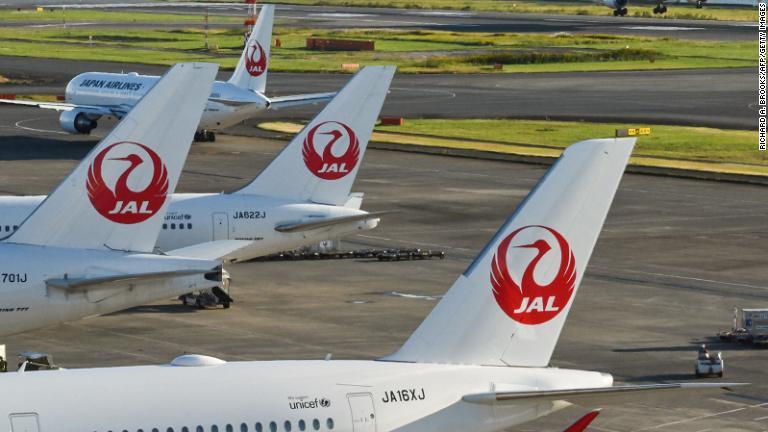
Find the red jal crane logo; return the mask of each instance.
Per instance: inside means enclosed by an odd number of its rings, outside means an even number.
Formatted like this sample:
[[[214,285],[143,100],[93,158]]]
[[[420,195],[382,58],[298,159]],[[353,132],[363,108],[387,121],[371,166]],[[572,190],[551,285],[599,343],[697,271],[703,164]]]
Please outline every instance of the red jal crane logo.
[[[310,129],[304,141],[302,153],[305,164],[314,175],[325,180],[336,180],[344,177],[354,169],[358,162],[360,154],[360,147],[358,139],[355,133],[350,127],[343,123],[332,121],[326,121],[315,126]],[[321,155],[317,149],[317,145],[325,144]],[[345,147],[344,152],[339,155],[334,152],[338,152]]]
[[[544,323],[555,317],[565,308],[573,294],[577,273],[574,255],[568,243],[560,233],[549,227],[537,225],[531,225],[517,229],[502,240],[492,261],[490,279],[495,299],[501,308],[509,317],[522,324],[535,325]],[[520,232],[531,231],[526,234],[538,235],[538,239],[530,243],[514,246],[514,248],[527,248],[536,250],[536,255],[526,266],[519,283],[510,276],[509,265],[520,265],[516,262],[508,262],[508,254],[511,243]],[[560,252],[558,269],[549,284],[541,285],[536,281],[534,274],[541,261],[553,248],[543,237],[550,237],[540,230],[550,233],[555,240]],[[528,239],[532,235],[526,235]]]
[[[260,76],[266,71],[267,65],[267,57],[263,48],[258,41],[254,41],[248,48],[245,60],[245,65],[246,69],[251,76],[256,77]]]
[[[86,185],[89,198],[96,211],[109,220],[123,224],[133,224],[141,222],[151,217],[159,211],[165,202],[169,186],[167,169],[157,154],[151,149],[143,144],[125,141],[115,143],[107,147],[97,155],[89,170]],[[147,166],[141,167],[147,162],[151,164],[152,176],[148,184],[141,190],[133,190],[128,185],[129,180],[136,169],[140,167],[147,170]],[[105,160],[111,164],[120,163],[129,165],[117,178],[112,188],[108,185],[104,178],[103,171]],[[120,157],[112,157],[105,159],[108,153],[125,155]],[[143,152],[144,156],[138,154]]]

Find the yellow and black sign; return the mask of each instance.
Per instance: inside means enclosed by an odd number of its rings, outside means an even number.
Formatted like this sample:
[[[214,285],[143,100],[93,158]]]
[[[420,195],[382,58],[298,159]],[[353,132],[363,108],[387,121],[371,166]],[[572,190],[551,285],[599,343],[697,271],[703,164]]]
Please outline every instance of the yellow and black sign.
[[[642,127],[639,128],[616,129],[616,137],[629,137],[634,136],[651,135],[651,128],[647,127]]]

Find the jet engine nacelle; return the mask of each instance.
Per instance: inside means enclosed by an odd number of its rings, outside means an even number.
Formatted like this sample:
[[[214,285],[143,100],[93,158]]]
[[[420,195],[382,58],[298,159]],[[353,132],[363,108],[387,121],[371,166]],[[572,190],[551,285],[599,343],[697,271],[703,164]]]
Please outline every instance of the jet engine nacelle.
[[[606,6],[611,8],[615,10],[620,10],[625,8],[628,4],[628,0],[602,0],[602,3]]]
[[[76,110],[62,111],[59,119],[61,128],[66,131],[72,133],[89,134],[93,129],[97,127],[97,122],[95,118],[91,118],[87,113]]]

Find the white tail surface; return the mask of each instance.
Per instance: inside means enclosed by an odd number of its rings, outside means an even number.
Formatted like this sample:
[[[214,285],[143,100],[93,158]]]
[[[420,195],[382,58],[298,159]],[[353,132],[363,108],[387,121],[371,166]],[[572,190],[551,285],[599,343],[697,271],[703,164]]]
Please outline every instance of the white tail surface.
[[[459,278],[426,319],[398,352],[384,359],[393,361],[508,366],[546,367],[552,354],[634,145],[635,138],[582,141],[570,146],[530,193],[475,260]]]
[[[274,14],[274,5],[264,5],[261,9],[257,21],[249,38],[234,72],[228,82],[238,87],[249,89],[260,93],[264,93],[266,86],[267,74],[270,57],[270,52]]]
[[[37,208],[6,241],[17,243],[91,249],[103,248],[146,252],[153,251],[169,199],[168,195],[174,191],[219,66],[206,63],[181,63],[171,68],[135,106],[128,114],[83,160],[75,169]]]
[[[378,117],[395,71],[395,66],[368,66],[359,71],[322,111],[306,126],[296,136],[252,182],[234,193],[264,195],[287,199],[342,206],[348,201],[351,188],[360,166],[376,121]]]

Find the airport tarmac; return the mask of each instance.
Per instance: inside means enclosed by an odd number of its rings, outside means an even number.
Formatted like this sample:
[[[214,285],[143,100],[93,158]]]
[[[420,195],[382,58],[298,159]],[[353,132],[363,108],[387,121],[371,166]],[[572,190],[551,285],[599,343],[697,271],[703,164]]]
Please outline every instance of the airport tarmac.
[[[8,338],[9,351],[36,350],[50,352],[62,367],[112,366],[167,362],[180,353],[191,352],[217,356],[226,360],[319,359],[332,352],[335,358],[376,358],[394,351],[402,344],[545,171],[542,166],[374,150],[368,151],[354,190],[367,193],[363,206],[369,211],[394,210],[377,229],[344,240],[343,248],[416,247],[446,251],[446,260],[384,263],[366,260],[282,262],[252,262],[229,266],[236,302],[230,310],[196,310],[168,300],[103,317],[98,317]],[[713,338],[716,332],[730,327],[732,306],[765,306],[768,299],[768,270],[765,253],[768,206],[765,187],[628,174],[624,179],[553,358],[553,366],[606,371],[622,381],[641,382],[692,380],[697,345],[704,342],[725,353],[727,381],[754,383],[733,395],[659,395],[633,403],[608,403],[591,430],[606,432],[645,431],[765,431],[768,427],[768,386],[764,371],[768,351],[717,343]],[[0,194],[47,194],[97,141],[92,138],[17,130],[3,116],[0,125]],[[181,179],[179,192],[211,192],[231,190],[245,183],[283,147],[283,141],[220,135],[217,143],[195,143]],[[520,431],[560,431],[585,409],[574,407],[516,429]]]
[[[654,123],[701,126],[756,130],[757,125],[756,100],[757,74],[754,68],[688,70],[509,74],[397,74],[384,109],[385,115],[421,118],[518,118]],[[34,81],[20,85],[0,85],[0,93],[41,94],[63,94],[66,84],[77,74],[90,71],[113,72],[137,72],[147,74],[163,74],[167,67],[122,63],[41,59],[17,57],[0,57],[0,68],[7,77]],[[333,91],[340,89],[350,78],[350,74],[302,74],[270,72],[267,87],[269,95],[281,95]],[[260,114],[250,125],[265,119],[302,119],[311,117],[318,107],[309,107]],[[0,113],[16,121],[34,118],[57,119],[55,113],[0,106]],[[232,72],[224,71],[218,75],[221,80],[227,80]],[[23,113],[32,113],[26,119]]]

